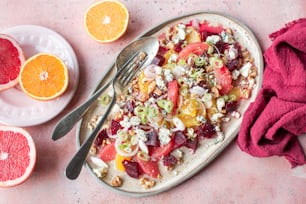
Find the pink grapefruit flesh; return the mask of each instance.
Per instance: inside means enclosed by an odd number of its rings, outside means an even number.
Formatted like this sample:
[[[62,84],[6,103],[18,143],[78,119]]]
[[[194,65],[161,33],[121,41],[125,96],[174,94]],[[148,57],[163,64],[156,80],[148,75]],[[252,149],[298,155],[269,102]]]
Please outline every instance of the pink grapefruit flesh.
[[[28,179],[32,172],[34,168],[36,160],[36,150],[34,142],[32,138],[28,132],[21,128],[5,126],[0,126],[0,187],[9,187],[18,185],[22,183]]]
[[[14,86],[18,84],[18,80],[21,66],[24,63],[25,59],[22,49],[19,44],[18,44],[14,38],[4,34],[0,34],[0,91],[5,90]]]

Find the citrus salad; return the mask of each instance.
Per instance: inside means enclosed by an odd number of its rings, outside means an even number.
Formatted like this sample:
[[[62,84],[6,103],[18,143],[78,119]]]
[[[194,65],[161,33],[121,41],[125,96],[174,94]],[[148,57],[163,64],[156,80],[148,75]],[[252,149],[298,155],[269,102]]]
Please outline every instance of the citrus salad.
[[[141,185],[146,189],[152,188],[158,180],[162,180],[164,169],[171,171],[184,162],[184,154],[196,154],[198,148],[211,140],[215,143],[223,142],[225,135],[224,124],[241,117],[238,108],[241,100],[247,100],[256,84],[257,70],[249,51],[240,44],[235,38],[232,30],[221,25],[212,25],[208,22],[195,19],[185,23],[177,23],[168,27],[166,31],[158,36],[160,47],[157,55],[151,65],[144,67],[132,81],[123,94],[119,96],[107,121],[98,135],[91,149],[91,161],[95,163],[97,167],[92,169],[98,177],[102,178],[108,175],[109,168],[111,164],[118,173],[111,181],[111,185],[118,187],[125,185],[121,175],[126,175],[134,179],[139,179]],[[111,95],[102,95],[101,101],[107,104]],[[88,125],[94,128],[94,123]]]

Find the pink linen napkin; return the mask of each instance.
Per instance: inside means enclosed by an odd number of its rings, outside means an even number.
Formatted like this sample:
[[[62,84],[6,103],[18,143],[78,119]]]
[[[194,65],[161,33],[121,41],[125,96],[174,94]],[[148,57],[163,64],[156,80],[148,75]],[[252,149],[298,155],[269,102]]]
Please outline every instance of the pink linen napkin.
[[[241,150],[258,157],[279,156],[284,156],[290,163],[292,168],[298,165],[306,164],[306,159],[301,145],[297,137],[306,132],[306,18],[294,21],[286,25],[285,27],[269,36],[273,40],[272,44],[266,51],[264,55],[266,63],[263,79],[263,86],[255,100],[248,108],[244,115],[237,142]]]

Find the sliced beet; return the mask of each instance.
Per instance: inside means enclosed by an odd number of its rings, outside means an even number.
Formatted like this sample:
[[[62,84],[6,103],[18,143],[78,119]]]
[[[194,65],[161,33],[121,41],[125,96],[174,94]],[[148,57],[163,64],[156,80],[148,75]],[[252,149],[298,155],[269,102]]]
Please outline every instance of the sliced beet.
[[[108,138],[107,130],[106,129],[102,129],[98,134],[95,140],[94,144],[97,146],[101,146],[104,139]]]
[[[157,54],[159,55],[157,55],[153,58],[152,63],[153,64],[160,66],[162,66],[164,64],[165,60],[165,58],[161,55]]]
[[[159,143],[158,136],[155,130],[152,130],[148,132],[147,131],[146,135],[148,139],[146,142],[146,145],[155,147],[159,145]]]
[[[227,110],[225,111],[229,113],[232,112],[236,110],[238,106],[238,102],[236,101],[229,101],[231,102],[226,103],[225,108]]]
[[[138,179],[141,174],[140,168],[138,163],[133,161],[126,160],[125,159],[122,163],[124,167],[126,172],[130,177]]]
[[[178,159],[174,156],[171,154],[166,155],[163,159],[163,162],[164,166],[171,168],[175,166],[178,162]]]
[[[187,139],[185,135],[182,131],[176,131],[174,134],[174,145],[173,149],[176,149],[181,147],[186,144]]]
[[[216,133],[215,128],[210,122],[206,121],[206,122],[201,124],[196,130],[196,133],[200,139],[207,138],[212,138]]]
[[[191,150],[193,154],[195,152],[198,146],[198,139],[196,138],[192,139],[188,139],[186,142],[185,146]]]
[[[122,127],[118,121],[114,120],[112,120],[111,123],[111,128],[110,126],[111,130],[111,134],[114,135],[116,134],[119,129],[122,129]]]

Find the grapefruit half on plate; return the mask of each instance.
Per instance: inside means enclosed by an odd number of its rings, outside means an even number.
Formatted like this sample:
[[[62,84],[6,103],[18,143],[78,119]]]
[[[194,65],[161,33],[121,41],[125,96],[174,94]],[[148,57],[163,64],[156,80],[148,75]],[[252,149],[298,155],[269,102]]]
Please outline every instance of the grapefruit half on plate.
[[[21,128],[5,126],[0,126],[0,187],[9,187],[18,185],[22,183],[28,179],[32,172],[34,168],[36,160],[36,150],[34,142],[32,138],[28,132]]]
[[[8,35],[2,34],[0,34],[0,91],[5,90],[14,86],[18,83],[18,78],[20,71],[21,65],[24,63],[25,59],[22,48],[19,45],[16,40]]]

